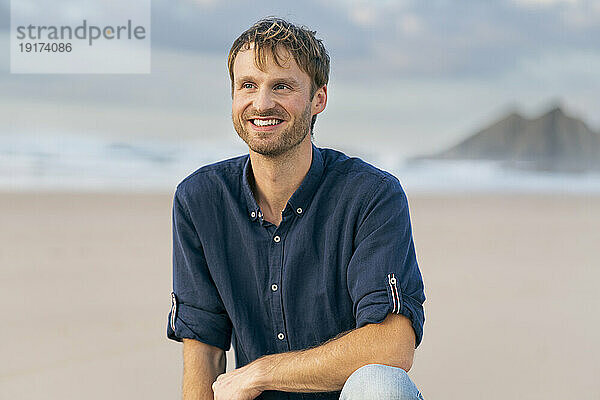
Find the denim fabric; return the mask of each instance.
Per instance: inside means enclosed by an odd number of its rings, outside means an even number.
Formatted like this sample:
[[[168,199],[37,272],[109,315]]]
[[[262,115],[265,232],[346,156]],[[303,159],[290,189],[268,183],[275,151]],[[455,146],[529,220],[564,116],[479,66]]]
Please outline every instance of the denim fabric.
[[[343,388],[340,396],[340,400],[424,400],[421,394],[406,372],[402,369],[378,364],[370,364],[358,369],[352,374],[346,382]]]

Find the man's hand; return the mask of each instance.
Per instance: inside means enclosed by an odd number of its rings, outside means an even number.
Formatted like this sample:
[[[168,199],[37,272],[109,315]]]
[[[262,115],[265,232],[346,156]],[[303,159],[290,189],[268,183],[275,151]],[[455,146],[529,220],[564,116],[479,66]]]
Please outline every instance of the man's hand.
[[[381,364],[399,367],[408,372],[412,364],[415,342],[415,335],[409,319],[403,315],[389,314],[380,324],[369,324],[349,332],[342,336],[310,349],[285,353],[271,354],[260,358],[240,368],[218,376],[212,387],[215,400],[253,400],[265,390],[273,390],[291,392],[322,392],[340,390],[352,372],[367,364]]]
[[[384,321],[378,324],[369,324],[349,332],[342,336],[331,340],[319,346],[305,350],[266,355],[241,368],[218,376],[213,385],[214,400],[253,400],[264,391],[271,390],[290,392],[324,392],[340,390],[352,372],[367,364],[381,364],[399,367],[408,372],[412,364],[415,344],[415,335],[409,319],[403,315],[389,314]]]
[[[261,382],[263,376],[262,365],[265,363],[260,360],[256,361],[243,367],[218,376],[212,387],[215,400],[252,400],[262,393]]]

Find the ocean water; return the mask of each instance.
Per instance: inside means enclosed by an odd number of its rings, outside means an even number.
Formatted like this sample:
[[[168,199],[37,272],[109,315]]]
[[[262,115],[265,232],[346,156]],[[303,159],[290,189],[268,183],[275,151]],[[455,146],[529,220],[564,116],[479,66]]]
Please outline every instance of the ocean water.
[[[0,135],[0,190],[19,191],[44,190],[51,191],[126,191],[139,192],[172,191],[180,180],[199,167],[205,164],[244,153],[244,146],[205,144],[198,142],[174,142],[155,140],[116,140],[103,137],[66,135],[62,134],[26,135]]]
[[[153,192],[172,192],[180,180],[201,166],[224,159],[246,153],[244,144],[220,144],[197,141],[178,142],[154,140],[117,140],[100,137],[57,134],[32,135],[22,134],[0,135],[0,191],[110,191]],[[494,162],[450,161],[423,162],[412,164],[392,152],[364,153],[346,151],[350,155],[357,156],[397,176],[408,193],[516,192],[521,193],[579,193],[600,194],[600,174],[563,174],[523,171],[504,168]]]

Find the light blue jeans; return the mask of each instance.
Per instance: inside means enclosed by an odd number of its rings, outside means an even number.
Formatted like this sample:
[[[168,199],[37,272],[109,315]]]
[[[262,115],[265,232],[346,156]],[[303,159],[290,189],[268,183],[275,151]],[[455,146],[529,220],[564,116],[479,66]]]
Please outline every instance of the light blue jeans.
[[[423,397],[404,369],[377,364],[369,364],[358,369],[350,376],[344,385],[340,396],[340,400],[423,400]]]

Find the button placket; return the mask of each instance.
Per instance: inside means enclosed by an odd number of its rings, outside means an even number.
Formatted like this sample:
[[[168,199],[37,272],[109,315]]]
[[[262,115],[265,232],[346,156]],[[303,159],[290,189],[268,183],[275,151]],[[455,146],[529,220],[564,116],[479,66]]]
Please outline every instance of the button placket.
[[[271,297],[270,301],[272,313],[272,325],[276,348],[282,352],[291,350],[287,338],[285,319],[285,311],[283,305],[284,299],[281,284],[282,284],[284,263],[284,244],[287,231],[289,227],[289,223],[284,219],[272,234],[271,243],[269,250],[269,286]]]

